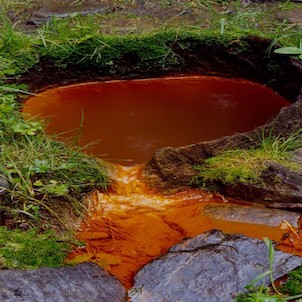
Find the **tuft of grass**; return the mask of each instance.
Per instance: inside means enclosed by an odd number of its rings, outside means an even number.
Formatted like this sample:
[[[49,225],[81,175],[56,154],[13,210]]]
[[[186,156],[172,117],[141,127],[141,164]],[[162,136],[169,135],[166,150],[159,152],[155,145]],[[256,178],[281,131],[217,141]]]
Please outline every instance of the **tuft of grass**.
[[[260,174],[268,167],[270,162],[275,162],[289,168],[293,169],[297,168],[296,164],[291,161],[291,155],[290,151],[294,150],[302,146],[301,131],[298,131],[285,139],[280,136],[274,137],[270,135],[266,137],[262,136],[261,142],[259,148],[249,149],[242,149],[225,151],[221,154],[205,160],[204,164],[195,167],[199,174],[194,178],[193,183],[200,186],[210,186],[216,183],[229,184],[241,183],[248,184],[264,184]]]
[[[70,249],[70,245],[67,243],[60,240],[54,236],[53,232],[49,231],[44,232],[40,232],[36,229],[32,229],[27,231],[15,230],[9,230],[5,227],[0,226],[0,268],[23,269],[36,269],[42,267],[58,267],[62,266],[67,253]]]
[[[0,78],[1,78],[7,75],[13,75],[17,73],[23,72],[33,65],[38,62],[38,55],[36,47],[36,36],[32,35],[27,35],[14,29],[16,24],[12,24],[5,14],[0,10]]]
[[[0,95],[0,141],[1,145],[0,164],[0,173],[9,183],[10,187],[9,191],[0,202],[4,206],[11,208],[12,212],[26,215],[32,219],[37,224],[40,220],[39,210],[44,209],[60,220],[60,215],[53,210],[56,198],[71,203],[77,211],[81,204],[81,200],[87,192],[91,191],[96,188],[103,190],[107,190],[108,180],[107,171],[104,163],[84,153],[77,147],[68,146],[62,142],[54,141],[54,137],[46,136],[44,132],[44,128],[41,122],[30,120],[25,121],[18,110],[18,106],[15,95],[2,92]]]

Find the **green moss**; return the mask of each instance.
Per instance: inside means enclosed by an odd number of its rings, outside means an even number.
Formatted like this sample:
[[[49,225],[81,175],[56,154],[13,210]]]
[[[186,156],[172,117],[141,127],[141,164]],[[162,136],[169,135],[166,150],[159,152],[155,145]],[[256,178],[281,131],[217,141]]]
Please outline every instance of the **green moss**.
[[[0,227],[0,268],[27,269],[34,269],[42,267],[58,267],[63,265],[64,258],[66,257],[66,253],[70,250],[70,245],[55,237],[53,233],[49,231],[41,233],[36,229],[32,229],[28,231],[14,230],[9,230],[4,227]]]

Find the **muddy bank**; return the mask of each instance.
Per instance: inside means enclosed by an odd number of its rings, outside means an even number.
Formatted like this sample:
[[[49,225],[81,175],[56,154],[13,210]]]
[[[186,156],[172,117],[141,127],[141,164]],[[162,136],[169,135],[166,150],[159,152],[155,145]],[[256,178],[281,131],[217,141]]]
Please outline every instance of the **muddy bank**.
[[[268,86],[292,102],[296,101],[301,94],[302,61],[283,56],[269,54],[267,50],[271,44],[270,40],[254,37],[249,37],[228,43],[224,38],[209,37],[177,36],[168,38],[164,42],[160,36],[154,36],[154,43],[164,43],[171,51],[175,59],[167,64],[149,61],[142,61],[136,49],[123,51],[122,56],[106,65],[101,66],[91,61],[84,64],[69,63],[67,58],[64,68],[56,63],[54,59],[46,57],[41,57],[39,62],[26,73],[17,77],[16,82],[29,85],[31,92],[37,92],[52,87],[88,81],[100,81],[120,79],[131,79],[146,78],[173,75],[182,75],[197,74],[248,79]]]

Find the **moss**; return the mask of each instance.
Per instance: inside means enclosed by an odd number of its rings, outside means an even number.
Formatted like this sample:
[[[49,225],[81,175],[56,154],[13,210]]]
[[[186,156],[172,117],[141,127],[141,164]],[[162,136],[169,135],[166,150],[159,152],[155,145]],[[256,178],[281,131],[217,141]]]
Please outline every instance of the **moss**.
[[[270,162],[272,161],[291,169],[297,169],[298,165],[291,161],[291,156],[290,151],[294,150],[302,146],[302,141],[300,136],[301,130],[284,139],[281,137],[262,137],[262,141],[260,143],[260,147],[246,150],[243,149],[226,151],[221,154],[205,160],[204,164],[194,168],[198,171],[198,175],[193,180],[193,184],[199,186],[208,187],[217,184],[234,184],[238,183],[249,184],[255,184],[264,185],[262,177],[262,172],[268,167]]]
[[[32,229],[27,231],[15,230],[9,230],[4,227],[0,227],[0,268],[27,269],[34,269],[42,267],[57,267],[62,266],[66,254],[70,249],[70,245],[60,239],[55,237],[51,231],[41,233],[36,229]]]

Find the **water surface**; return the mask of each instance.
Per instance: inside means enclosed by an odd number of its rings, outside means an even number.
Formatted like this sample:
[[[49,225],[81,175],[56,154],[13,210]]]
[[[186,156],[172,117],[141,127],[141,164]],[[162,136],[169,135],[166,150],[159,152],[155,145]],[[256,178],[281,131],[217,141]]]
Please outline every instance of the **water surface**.
[[[31,116],[39,116],[48,119],[47,132],[53,134],[61,134],[62,139],[80,135],[80,145],[84,146],[93,143],[88,150],[97,156],[119,164],[130,165],[147,161],[155,150],[167,146],[178,147],[250,130],[265,123],[277,113],[284,106],[289,104],[286,100],[266,87],[246,80],[203,76],[187,76],[149,79],[85,83],[51,89],[29,99],[25,104],[23,110]]]

